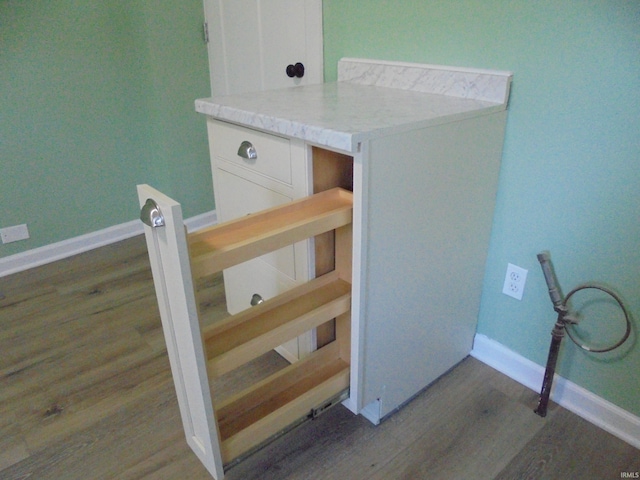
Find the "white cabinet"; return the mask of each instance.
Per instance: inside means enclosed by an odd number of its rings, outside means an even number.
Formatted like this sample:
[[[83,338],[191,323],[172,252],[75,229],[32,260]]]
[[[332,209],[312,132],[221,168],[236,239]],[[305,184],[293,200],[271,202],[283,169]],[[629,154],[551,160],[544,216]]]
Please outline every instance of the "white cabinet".
[[[504,137],[511,73],[347,59],[340,62],[338,83],[197,100],[196,109],[207,116],[215,193],[221,224],[186,236],[179,204],[149,187],[139,185],[139,196],[164,330],[187,441],[211,473],[219,480],[224,474],[223,465],[243,455],[299,419],[310,416],[337,400],[376,424],[465,357],[472,350]],[[317,328],[317,346],[308,333],[292,347],[300,360],[228,399],[218,400],[209,382],[281,344]],[[240,312],[202,331],[198,318],[192,280],[223,270],[230,307]],[[285,291],[255,307],[246,308],[254,293],[267,296]],[[156,222],[164,211],[166,223]]]
[[[344,58],[338,64],[338,82],[196,100],[196,110],[208,116],[208,120],[241,126],[306,145],[307,184],[315,182],[317,174],[324,174],[326,159],[338,154],[351,159],[354,197],[350,398],[345,403],[354,413],[361,413],[375,423],[394,410],[470,353],[474,337],[498,180],[512,73],[505,72]],[[215,131],[210,139],[215,150]],[[217,178],[218,193],[224,189]],[[291,156],[293,169],[298,161]]]
[[[216,207],[219,221],[223,222],[248,215],[302,198],[312,193],[308,186],[308,151],[302,142],[208,119],[208,127]],[[227,308],[230,314],[235,314],[260,302],[274,297],[310,279],[313,273],[310,267],[312,260],[308,239],[223,270]],[[314,331],[278,347],[277,351],[289,361],[294,361],[306,355],[316,347]]]

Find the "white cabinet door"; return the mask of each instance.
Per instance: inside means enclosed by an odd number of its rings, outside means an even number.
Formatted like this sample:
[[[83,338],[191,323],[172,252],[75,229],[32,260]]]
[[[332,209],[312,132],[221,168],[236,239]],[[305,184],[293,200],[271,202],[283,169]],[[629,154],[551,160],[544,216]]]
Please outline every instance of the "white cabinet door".
[[[224,222],[299,199],[312,193],[308,179],[308,166],[307,149],[301,142],[211,120],[208,123],[212,171],[218,221]],[[255,294],[266,300],[309,280],[312,276],[310,252],[310,242],[305,240],[224,270],[225,293],[228,313],[234,314],[251,307]],[[316,341],[314,331],[310,331],[280,346],[275,350],[290,362],[303,358],[315,349]],[[239,147],[247,143],[251,145],[256,158],[244,158],[238,154]]]
[[[228,313],[234,314],[251,307],[254,294],[260,299],[267,300],[280,294],[309,279],[307,275],[300,279],[295,264],[296,258],[294,244],[223,270]],[[217,168],[217,180],[218,195],[226,199],[226,207],[219,217],[220,221],[226,221],[290,202],[292,199],[235,175]],[[315,344],[313,334],[310,332],[296,339],[290,340],[278,347],[276,351],[291,363],[311,353]],[[297,255],[299,260],[302,255]]]
[[[221,95],[307,84],[323,83],[322,0],[204,0],[205,13],[208,35],[208,48],[212,95]],[[304,64],[304,76],[291,78],[286,74],[287,65]]]

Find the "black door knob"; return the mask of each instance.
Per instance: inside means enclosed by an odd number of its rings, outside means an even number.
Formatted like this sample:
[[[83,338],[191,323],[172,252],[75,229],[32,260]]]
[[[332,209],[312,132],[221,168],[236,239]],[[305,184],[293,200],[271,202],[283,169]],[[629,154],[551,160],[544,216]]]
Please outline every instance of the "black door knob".
[[[295,64],[295,65],[291,64],[286,67],[286,73],[288,77],[292,78],[296,77],[301,79],[304,75],[305,68],[303,64],[299,62]]]

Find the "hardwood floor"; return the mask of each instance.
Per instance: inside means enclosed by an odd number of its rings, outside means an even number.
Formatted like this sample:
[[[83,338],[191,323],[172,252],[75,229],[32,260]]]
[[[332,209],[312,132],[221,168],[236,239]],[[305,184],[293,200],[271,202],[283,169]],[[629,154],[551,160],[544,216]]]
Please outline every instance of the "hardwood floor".
[[[0,279],[0,479],[207,479],[211,478],[186,445],[174,392],[143,237],[138,237],[71,258]],[[640,472],[640,452],[554,404],[544,420],[533,413],[538,394],[530,391],[470,357],[377,427],[339,406],[293,431],[227,471],[228,480],[273,479],[561,479],[618,479],[625,472]],[[238,374],[222,377],[220,388],[234,390],[253,377],[265,375],[286,363],[272,352],[253,362]],[[225,316],[224,294],[220,276],[199,285],[199,296],[205,323]]]

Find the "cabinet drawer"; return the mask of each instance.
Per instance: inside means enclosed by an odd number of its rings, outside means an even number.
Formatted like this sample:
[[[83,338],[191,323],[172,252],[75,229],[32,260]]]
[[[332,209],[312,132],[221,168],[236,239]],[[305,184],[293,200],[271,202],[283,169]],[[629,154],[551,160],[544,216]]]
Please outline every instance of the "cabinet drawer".
[[[288,139],[266,134],[253,130],[210,120],[209,129],[211,149],[214,156],[255,172],[290,185],[292,181],[291,164],[291,152],[290,143]],[[243,142],[249,142],[253,147],[257,155],[256,159],[247,159],[240,156],[238,152]]]

